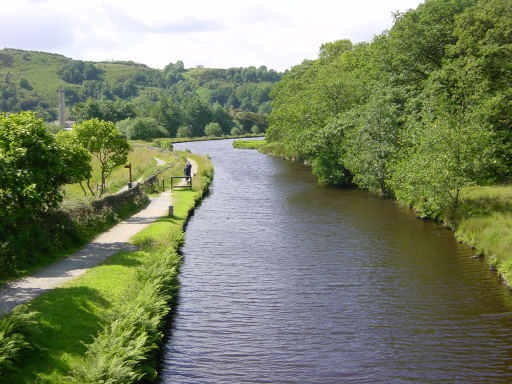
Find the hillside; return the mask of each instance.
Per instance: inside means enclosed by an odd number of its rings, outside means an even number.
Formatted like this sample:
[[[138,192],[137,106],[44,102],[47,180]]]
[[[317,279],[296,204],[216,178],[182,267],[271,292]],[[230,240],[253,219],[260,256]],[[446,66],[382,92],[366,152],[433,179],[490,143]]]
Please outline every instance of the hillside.
[[[275,83],[280,80],[281,74],[263,67],[217,69],[201,68],[185,69],[183,62],[179,61],[168,65],[162,70],[150,68],[145,65],[127,61],[105,62],[85,62],[50,53],[6,48],[0,51],[0,112],[15,112],[23,110],[34,110],[47,121],[57,119],[58,88],[64,88],[68,116],[72,116],[74,105],[92,98],[98,100],[123,100],[132,102],[139,109],[143,109],[163,98],[179,103],[196,99],[211,106],[218,104],[226,109],[233,109],[260,114],[269,114],[271,107],[269,93]]]

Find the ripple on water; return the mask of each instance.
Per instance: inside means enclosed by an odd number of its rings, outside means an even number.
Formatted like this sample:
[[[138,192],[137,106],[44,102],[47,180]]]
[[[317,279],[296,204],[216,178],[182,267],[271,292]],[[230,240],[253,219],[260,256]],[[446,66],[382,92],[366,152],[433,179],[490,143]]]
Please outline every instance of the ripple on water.
[[[170,340],[166,348],[161,375],[164,383],[409,383],[512,383],[512,304],[510,295],[480,261],[471,258],[472,251],[456,243],[451,232],[440,229],[432,223],[417,220],[390,200],[382,200],[360,191],[319,187],[306,167],[249,151],[233,150],[230,141],[178,144],[177,148],[191,148],[193,152],[211,155],[215,166],[215,178],[210,195],[195,213],[187,227],[179,304]]]

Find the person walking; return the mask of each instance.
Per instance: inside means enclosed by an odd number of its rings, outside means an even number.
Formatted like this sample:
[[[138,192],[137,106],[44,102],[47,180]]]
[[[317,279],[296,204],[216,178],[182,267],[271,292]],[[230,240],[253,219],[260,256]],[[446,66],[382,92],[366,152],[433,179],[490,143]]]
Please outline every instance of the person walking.
[[[188,160],[187,163],[185,166],[184,170],[184,174],[186,178],[187,182],[191,182],[190,181],[192,166],[191,164]]]

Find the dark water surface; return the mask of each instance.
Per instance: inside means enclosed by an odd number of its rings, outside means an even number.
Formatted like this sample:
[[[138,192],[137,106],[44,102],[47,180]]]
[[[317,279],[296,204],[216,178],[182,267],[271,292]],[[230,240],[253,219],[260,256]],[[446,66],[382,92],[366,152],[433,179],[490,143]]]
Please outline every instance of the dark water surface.
[[[192,218],[187,229],[182,272],[180,301],[171,339],[166,348],[161,375],[164,383],[512,383],[512,296],[489,270],[485,263],[471,258],[472,250],[456,243],[452,233],[430,222],[419,220],[392,200],[383,200],[361,191],[320,187],[306,166],[263,155],[255,151],[232,149],[230,140],[180,144],[174,147],[212,156],[216,175],[209,194]]]

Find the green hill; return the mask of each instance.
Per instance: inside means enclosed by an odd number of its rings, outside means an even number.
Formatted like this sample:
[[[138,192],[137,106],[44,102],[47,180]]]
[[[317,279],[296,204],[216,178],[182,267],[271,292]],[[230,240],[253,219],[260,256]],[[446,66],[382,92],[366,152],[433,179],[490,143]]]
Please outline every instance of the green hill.
[[[188,102],[198,100],[211,106],[218,104],[227,110],[236,110],[255,113],[261,115],[269,114],[271,107],[269,93],[275,83],[281,79],[281,74],[263,67],[218,69],[202,68],[185,69],[182,61],[171,63],[162,70],[150,68],[146,65],[128,61],[102,62],[86,62],[51,53],[6,48],[0,51],[0,112],[15,112],[23,110],[34,110],[47,121],[57,119],[58,88],[64,89],[68,116],[73,117],[73,106],[91,99],[102,101],[113,101],[120,100],[132,102],[140,113],[163,98],[176,103]]]

